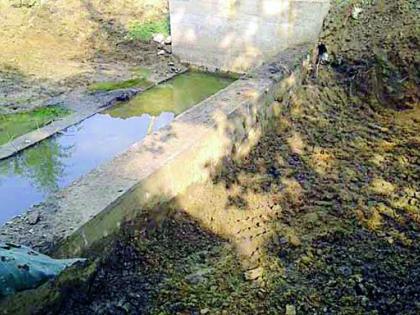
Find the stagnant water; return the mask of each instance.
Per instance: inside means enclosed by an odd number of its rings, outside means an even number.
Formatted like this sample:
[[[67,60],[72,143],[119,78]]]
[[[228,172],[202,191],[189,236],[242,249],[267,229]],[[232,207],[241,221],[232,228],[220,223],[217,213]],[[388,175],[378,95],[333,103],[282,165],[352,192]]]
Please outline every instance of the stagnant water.
[[[180,113],[229,85],[234,80],[207,73],[195,72],[190,72],[180,75],[167,82],[145,92],[128,102],[119,104],[111,109],[96,115],[33,147],[27,149],[15,156],[0,162],[0,224],[23,212],[33,205],[40,203],[49,195],[70,185],[73,181],[124,151],[131,145],[141,140],[147,135],[167,125]]]

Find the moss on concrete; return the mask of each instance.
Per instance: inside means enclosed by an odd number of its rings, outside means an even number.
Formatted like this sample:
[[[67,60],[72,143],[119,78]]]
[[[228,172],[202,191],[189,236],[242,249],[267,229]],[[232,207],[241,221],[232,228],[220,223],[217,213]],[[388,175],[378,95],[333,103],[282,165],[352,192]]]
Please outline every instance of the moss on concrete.
[[[8,142],[24,134],[47,125],[52,122],[69,114],[69,110],[63,108],[58,106],[49,106],[36,109],[35,110],[21,113],[0,115],[0,145]]]
[[[134,78],[136,79],[125,80],[127,81],[111,82],[101,82],[95,83],[91,85],[88,87],[89,91],[93,92],[104,91],[110,91],[120,89],[132,88],[135,87],[140,88],[144,88],[148,87],[153,84],[152,83],[144,78]]]

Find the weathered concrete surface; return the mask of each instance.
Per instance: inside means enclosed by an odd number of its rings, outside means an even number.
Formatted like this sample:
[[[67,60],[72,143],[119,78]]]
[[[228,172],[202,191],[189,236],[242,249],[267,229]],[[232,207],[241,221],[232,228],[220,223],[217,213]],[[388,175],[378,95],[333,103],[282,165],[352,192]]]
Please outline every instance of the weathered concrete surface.
[[[298,45],[313,42],[317,40],[324,19],[329,9],[329,0],[170,0],[171,25],[173,53],[185,62],[205,67],[211,70],[218,69],[226,71],[245,72],[252,67],[259,65],[263,62],[270,59],[284,49]]]
[[[8,241],[27,245],[47,253],[54,253],[58,256],[76,255],[99,240],[115,232],[123,222],[133,219],[142,211],[156,208],[161,203],[169,200],[186,190],[191,184],[206,181],[216,165],[225,157],[234,154],[238,156],[245,154],[258,139],[263,127],[268,123],[278,103],[274,102],[274,94],[281,90],[285,93],[295,84],[295,74],[291,72],[308,49],[301,47],[284,51],[273,63],[265,65],[223,90],[177,117],[171,125],[149,136],[112,161],[91,172],[28,213],[17,218],[0,228],[0,241]],[[35,216],[38,220],[31,220]]]

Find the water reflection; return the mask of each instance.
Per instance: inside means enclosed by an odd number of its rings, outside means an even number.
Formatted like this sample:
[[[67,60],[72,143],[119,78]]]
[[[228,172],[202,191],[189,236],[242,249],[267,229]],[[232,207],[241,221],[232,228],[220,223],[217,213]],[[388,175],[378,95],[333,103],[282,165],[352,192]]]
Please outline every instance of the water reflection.
[[[104,113],[95,115],[79,124],[69,128],[62,133],[35,146],[27,149],[16,156],[0,162],[0,225],[33,205],[39,203],[52,193],[69,185],[76,179],[123,152],[132,144],[141,140],[149,133],[154,132],[167,125],[180,113],[231,83],[232,79],[222,78],[209,74],[192,72],[181,75],[176,78],[141,95],[129,102],[120,104]]]
[[[170,112],[177,115],[210,96],[232,83],[233,79],[226,77],[222,77],[207,73],[197,72],[189,72],[184,74],[180,75],[169,81],[143,93],[128,102],[117,105],[107,112],[114,117],[126,118],[140,115],[144,113],[148,113],[154,116],[158,116],[163,112]]]

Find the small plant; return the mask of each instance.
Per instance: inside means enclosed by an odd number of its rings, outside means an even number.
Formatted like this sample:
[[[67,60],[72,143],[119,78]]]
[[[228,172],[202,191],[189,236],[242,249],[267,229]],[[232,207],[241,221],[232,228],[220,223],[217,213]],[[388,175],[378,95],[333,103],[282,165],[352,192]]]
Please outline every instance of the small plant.
[[[150,41],[153,37],[154,34],[160,33],[168,37],[170,33],[170,28],[169,19],[165,17],[165,19],[143,23],[137,22],[132,23],[129,27],[128,33],[128,37],[132,40]]]

